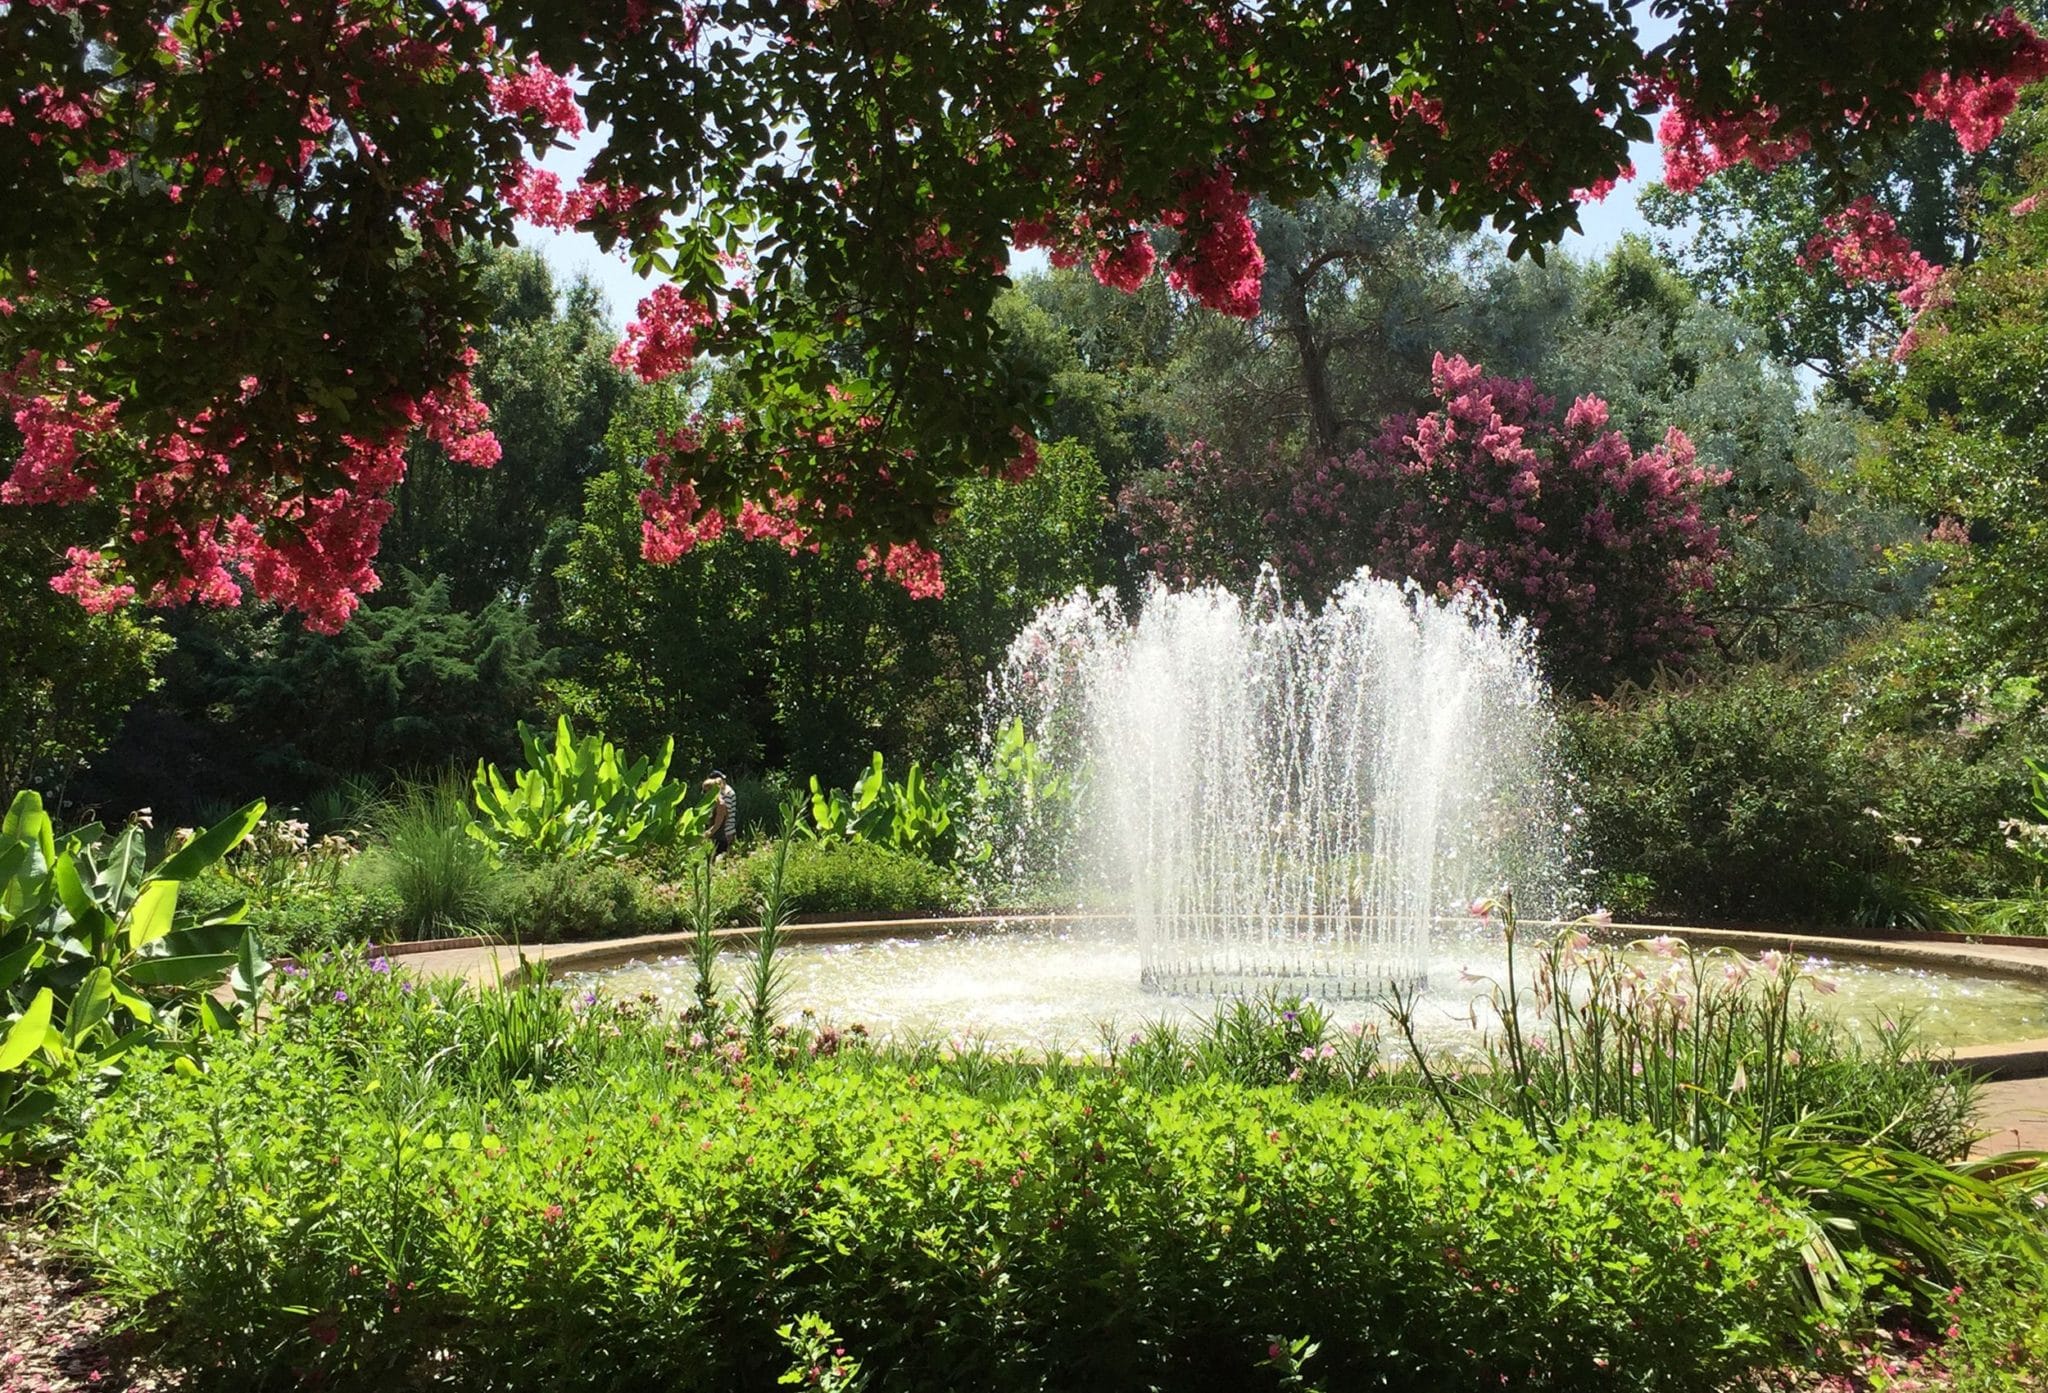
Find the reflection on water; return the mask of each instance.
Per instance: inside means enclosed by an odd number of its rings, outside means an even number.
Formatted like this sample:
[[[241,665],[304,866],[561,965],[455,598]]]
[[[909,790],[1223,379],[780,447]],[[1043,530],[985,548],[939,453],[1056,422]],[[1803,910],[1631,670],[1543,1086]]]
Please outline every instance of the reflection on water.
[[[808,1011],[827,1024],[863,1023],[878,1034],[945,1040],[979,1038],[994,1044],[1054,1049],[1092,1046],[1106,1028],[1122,1033],[1161,1019],[1191,1024],[1209,1017],[1217,1005],[1211,1000],[1168,996],[1140,987],[1140,950],[1128,926],[1114,923],[1036,922],[1007,927],[997,921],[929,937],[796,944],[786,950],[789,1019]],[[1955,1047],[2048,1036],[2048,993],[2037,986],[1993,976],[1941,973],[1918,967],[1812,959],[1811,966],[1841,984],[1835,996],[1807,995],[1814,1008],[1868,1030],[1911,1016],[1932,1043]],[[1489,1023],[1479,1001],[1506,965],[1500,935],[1482,925],[1439,931],[1429,956],[1429,983],[1417,1010],[1418,1032],[1430,1046],[1455,1046]],[[650,991],[677,1012],[690,1002],[694,971],[687,959],[677,958],[566,977],[567,985],[625,996]],[[1340,1022],[1386,1023],[1385,1013],[1368,1001],[1329,1002],[1327,1011]],[[726,952],[721,965],[730,991],[739,952]]]

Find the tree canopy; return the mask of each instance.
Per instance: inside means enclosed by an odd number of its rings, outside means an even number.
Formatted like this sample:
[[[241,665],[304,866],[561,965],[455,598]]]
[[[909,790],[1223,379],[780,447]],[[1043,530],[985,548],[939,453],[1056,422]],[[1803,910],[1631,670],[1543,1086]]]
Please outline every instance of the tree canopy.
[[[499,454],[468,370],[484,309],[473,243],[509,241],[517,218],[587,230],[669,279],[641,304],[616,361],[651,381],[713,354],[728,367],[736,409],[677,428],[649,460],[644,551],[667,560],[728,529],[786,544],[872,546],[875,568],[927,596],[944,585],[928,543],[964,479],[1029,472],[1044,388],[1004,352],[992,309],[1011,247],[1040,245],[1126,290],[1163,268],[1174,290],[1234,315],[1257,310],[1263,262],[1246,210],[1254,196],[1287,206],[1374,157],[1383,183],[1457,230],[1493,223],[1516,251],[1537,251],[1574,225],[1581,200],[1611,186],[1659,110],[1669,179],[1811,154],[1828,171],[1859,168],[1922,119],[1947,122],[1967,146],[1996,134],[2020,81],[2048,72],[2048,44],[1981,0],[1877,0],[1837,7],[1792,0],[1570,0],[1563,4],[1169,0],[599,0],[580,6],[423,0],[24,0],[0,10],[0,57],[12,80],[0,116],[0,165],[15,193],[0,210],[0,380],[27,444],[3,488],[10,502],[84,504],[59,587],[89,606],[237,602],[245,589],[334,629],[377,582],[372,563],[413,433],[478,468]],[[590,130],[588,175],[569,188],[536,161],[549,146]],[[1636,24],[1643,12],[1669,22],[1671,37],[1651,47]]]

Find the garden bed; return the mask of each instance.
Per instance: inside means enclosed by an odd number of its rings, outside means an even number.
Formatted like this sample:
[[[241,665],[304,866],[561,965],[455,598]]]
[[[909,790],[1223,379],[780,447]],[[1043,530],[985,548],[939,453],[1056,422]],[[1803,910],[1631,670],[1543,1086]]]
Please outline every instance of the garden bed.
[[[88,1270],[60,1255],[55,1237],[38,1217],[56,1194],[53,1180],[41,1169],[19,1166],[0,1169],[0,1393],[157,1393],[185,1386],[175,1373],[155,1366],[139,1353],[136,1341],[113,1330],[115,1311],[98,1292]]]

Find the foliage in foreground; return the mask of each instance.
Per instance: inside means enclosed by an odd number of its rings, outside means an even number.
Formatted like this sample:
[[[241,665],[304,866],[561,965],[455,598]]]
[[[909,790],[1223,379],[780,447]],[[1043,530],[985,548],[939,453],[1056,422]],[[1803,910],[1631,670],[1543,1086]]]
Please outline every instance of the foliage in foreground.
[[[1456,1135],[1442,1122],[1336,1090],[1319,1097],[1208,1078],[1152,1089],[1101,1067],[991,1097],[965,1073],[920,1069],[818,1036],[803,1067],[778,1069],[770,1051],[689,1043],[603,1010],[573,1021],[554,995],[413,992],[356,980],[354,993],[325,981],[297,996],[265,1037],[225,1044],[199,1077],[166,1072],[134,1080],[85,1127],[65,1181],[74,1238],[131,1313],[146,1309],[172,1355],[244,1387],[316,1376],[327,1386],[766,1388],[812,1367],[781,1332],[829,1329],[843,1372],[891,1389],[1140,1387],[1703,1387],[1765,1370],[1807,1346],[1817,1318],[1791,1298],[1806,1230],[1738,1167],[1616,1123],[1573,1124],[1548,1147],[1508,1120],[1485,1120]]]
[[[252,803],[152,865],[146,854],[143,828],[132,823],[116,836],[93,824],[58,838],[37,794],[18,794],[0,825],[0,1155],[14,1149],[57,1100],[59,1086],[77,1074],[118,1079],[132,1051],[152,1045],[189,1052],[197,1041],[236,1029],[270,972],[239,904],[217,913],[197,913],[178,904],[182,883],[209,870],[246,837],[264,810]],[[224,1002],[209,994],[226,979],[234,998]]]

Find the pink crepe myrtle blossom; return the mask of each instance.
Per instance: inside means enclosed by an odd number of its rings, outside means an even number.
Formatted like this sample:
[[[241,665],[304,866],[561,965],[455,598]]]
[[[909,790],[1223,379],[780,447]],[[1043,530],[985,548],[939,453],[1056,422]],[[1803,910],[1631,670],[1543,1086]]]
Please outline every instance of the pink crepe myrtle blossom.
[[[1388,418],[1371,446],[1296,474],[1287,506],[1273,513],[1274,546],[1287,570],[1308,589],[1327,587],[1364,564],[1380,575],[1410,578],[1442,593],[1481,590],[1536,629],[1557,671],[1593,684],[1659,662],[1684,661],[1711,633],[1698,609],[1726,552],[1718,528],[1706,521],[1705,496],[1726,478],[1699,465],[1691,441],[1676,429],[1642,452],[1611,425],[1606,402],[1582,396],[1562,412],[1528,380],[1496,378],[1461,357],[1438,354],[1432,370],[1433,410]]]
[[[1247,212],[1250,195],[1236,188],[1228,172],[1220,171],[1194,181],[1182,205],[1166,214],[1166,224],[1182,232],[1181,242],[1168,257],[1168,282],[1212,309],[1240,318],[1250,318],[1258,313],[1264,258]]]
[[[524,70],[509,78],[493,78],[490,84],[491,96],[500,111],[513,116],[536,111],[551,128],[571,137],[584,133],[584,122],[569,82],[535,58],[529,61]]]
[[[664,283],[639,302],[637,314],[611,358],[617,366],[631,371],[643,382],[656,382],[686,369],[694,359],[698,348],[697,329],[713,322],[714,314],[707,306],[686,300],[676,285]]]

